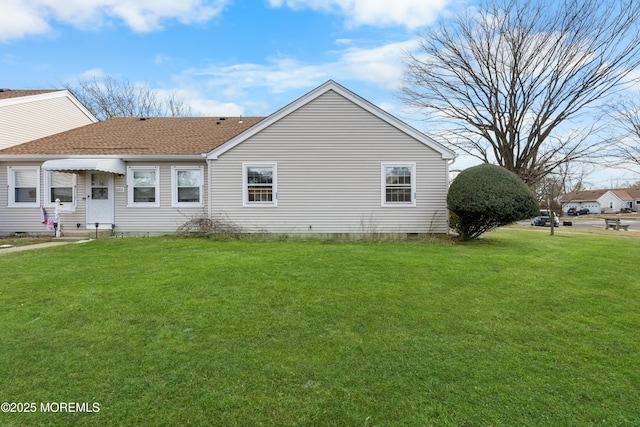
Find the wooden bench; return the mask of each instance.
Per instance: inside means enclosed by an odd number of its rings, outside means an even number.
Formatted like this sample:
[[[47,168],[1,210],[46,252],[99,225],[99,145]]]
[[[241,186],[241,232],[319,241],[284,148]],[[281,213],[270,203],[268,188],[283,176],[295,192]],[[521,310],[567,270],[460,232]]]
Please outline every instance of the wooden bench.
[[[626,231],[628,231],[629,224],[625,225],[620,224],[620,219],[612,218],[604,218],[605,222],[605,230],[611,228],[618,231],[618,230],[622,229]]]

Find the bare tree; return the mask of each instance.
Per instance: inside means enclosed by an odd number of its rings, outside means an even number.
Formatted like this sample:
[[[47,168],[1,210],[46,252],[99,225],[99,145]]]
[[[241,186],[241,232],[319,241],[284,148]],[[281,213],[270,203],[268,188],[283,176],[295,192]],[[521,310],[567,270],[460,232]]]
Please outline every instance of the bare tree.
[[[487,163],[496,163],[514,172],[533,188],[545,176],[565,163],[598,155],[602,140],[591,137],[599,126],[585,118],[585,112],[629,81],[630,72],[640,65],[640,2],[632,0],[486,0],[477,9],[426,33],[416,51],[407,55],[404,86],[400,95],[406,104],[417,109],[430,124],[429,131],[459,151],[476,157]],[[446,133],[437,132],[438,125]]]
[[[185,105],[184,100],[178,96],[176,92],[172,92],[163,97],[158,91],[150,88],[146,84],[132,83],[126,79],[118,79],[111,77],[107,77],[101,80],[95,78],[78,80],[77,86],[65,85],[66,89],[70,90],[85,107],[100,120],[116,117],[140,117],[187,116],[191,114],[191,108]]]
[[[611,104],[609,108],[610,114],[613,118],[616,125],[614,129],[618,136],[616,144],[612,146],[612,155],[620,161],[619,166],[630,168],[640,166],[640,103],[637,99],[628,97]]]
[[[549,213],[550,225],[550,235],[554,235],[555,231],[555,221],[556,215],[559,215],[562,209],[558,199],[562,194],[564,185],[562,176],[552,174],[548,174],[540,180],[537,186],[536,196],[537,196],[540,202],[544,202],[544,204]]]

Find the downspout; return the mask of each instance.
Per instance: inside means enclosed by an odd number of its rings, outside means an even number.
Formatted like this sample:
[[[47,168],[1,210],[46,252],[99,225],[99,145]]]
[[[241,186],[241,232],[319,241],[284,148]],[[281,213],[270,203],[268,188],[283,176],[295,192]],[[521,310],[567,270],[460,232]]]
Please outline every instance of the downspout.
[[[207,195],[208,204],[207,211],[208,219],[212,219],[212,208],[213,210],[212,202],[212,198],[213,180],[211,170],[212,165],[212,161],[210,159],[206,159],[207,165],[208,184]]]
[[[445,202],[446,224],[447,229],[446,234],[449,235],[451,230],[450,217],[450,213],[446,204],[446,197],[448,193],[451,181],[450,176],[450,166],[454,164],[456,160],[455,156],[454,158],[446,162],[446,183]]]

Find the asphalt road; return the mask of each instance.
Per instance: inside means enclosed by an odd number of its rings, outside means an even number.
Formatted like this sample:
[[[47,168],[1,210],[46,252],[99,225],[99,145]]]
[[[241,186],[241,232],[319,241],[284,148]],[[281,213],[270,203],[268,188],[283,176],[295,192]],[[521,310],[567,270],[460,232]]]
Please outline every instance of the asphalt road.
[[[605,229],[605,223],[603,217],[590,217],[588,215],[576,217],[568,216],[560,217],[560,224],[559,228],[567,227],[562,225],[564,221],[570,221],[573,225],[570,227],[576,228]],[[629,225],[629,231],[640,231],[640,218],[620,218],[623,225]],[[523,221],[518,224],[526,225],[530,225],[530,221]],[[610,217],[615,218],[615,214]]]

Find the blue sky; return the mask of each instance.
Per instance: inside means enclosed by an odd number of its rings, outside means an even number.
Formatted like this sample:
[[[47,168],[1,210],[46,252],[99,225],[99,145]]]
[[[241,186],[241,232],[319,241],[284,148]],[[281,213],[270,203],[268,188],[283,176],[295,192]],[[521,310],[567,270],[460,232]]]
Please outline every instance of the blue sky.
[[[144,82],[156,89],[178,92],[198,115],[267,115],[329,79],[334,79],[365,98],[398,116],[402,116],[402,107],[394,97],[402,78],[402,54],[413,47],[416,39],[426,27],[465,3],[448,0],[267,0],[30,0],[3,0],[3,12],[0,18],[0,59],[2,66],[0,86],[15,89],[57,88],[66,83],[74,84],[79,78],[109,76]]]
[[[412,120],[396,97],[402,79],[403,53],[415,48],[419,36],[431,25],[452,16],[473,4],[472,0],[3,0],[0,18],[0,87],[16,89],[50,89],[76,83],[78,79],[109,76],[144,83],[158,91],[176,92],[191,107],[194,114],[212,116],[225,115],[266,116],[328,80],[333,79],[380,107],[422,130],[421,123]],[[638,179],[638,175],[609,170],[598,174],[592,181],[594,185],[614,186],[614,179]],[[453,167],[463,168],[475,162],[461,157]]]

